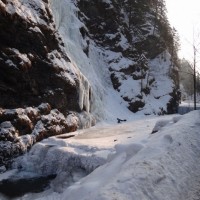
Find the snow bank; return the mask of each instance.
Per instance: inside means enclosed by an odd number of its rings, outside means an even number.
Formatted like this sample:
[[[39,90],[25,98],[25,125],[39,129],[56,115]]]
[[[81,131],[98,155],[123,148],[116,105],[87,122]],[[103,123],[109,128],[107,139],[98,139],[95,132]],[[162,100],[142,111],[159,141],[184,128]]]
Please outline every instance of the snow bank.
[[[200,124],[199,122],[200,112],[196,111],[182,117],[182,119],[176,118],[171,121],[171,126],[167,125],[167,128],[149,137],[148,142],[144,147],[138,144],[134,144],[116,148],[117,152],[111,161],[100,167],[91,174],[66,190],[61,199],[66,199],[74,200],[79,198],[86,199],[100,200],[111,199],[144,199],[148,200],[152,199],[173,200],[182,200],[191,199],[195,192],[200,181],[199,159],[200,153],[200,137],[199,132]]]
[[[195,111],[183,116],[170,116],[159,118],[149,118],[144,121],[140,120],[130,123],[126,123],[115,126],[109,126],[98,130],[98,127],[91,128],[89,131],[83,130],[75,137],[66,140],[53,137],[35,146],[31,151],[28,158],[23,158],[28,170],[34,168],[39,172],[50,172],[49,169],[53,170],[61,174],[70,169],[73,164],[69,162],[69,157],[76,154],[82,161],[84,157],[93,158],[104,158],[101,166],[96,169],[86,177],[78,180],[69,187],[65,185],[60,192],[51,190],[44,192],[39,195],[26,195],[21,199],[35,199],[40,200],[61,199],[75,200],[79,199],[88,200],[102,200],[119,199],[128,200],[132,199],[153,200],[190,200],[198,197],[200,181],[200,172],[199,168],[200,162],[199,158],[200,154],[200,125],[199,121],[200,115],[200,111]],[[151,134],[153,127],[159,127],[158,124],[163,125],[158,128],[158,132]],[[89,159],[91,164],[96,164],[95,160]],[[59,174],[57,181],[61,180],[64,182]],[[64,163],[69,165],[63,168]],[[72,162],[76,165],[78,162]]]
[[[95,156],[93,152],[88,152],[87,147],[81,146],[75,149],[74,147],[67,144],[63,141],[59,139],[47,139],[40,143],[35,144],[31,150],[28,154],[22,157],[17,159],[15,166],[22,168],[25,171],[33,172],[37,172],[38,174],[43,175],[60,174],[61,172],[70,173],[77,169],[81,169],[85,170],[85,172],[89,173],[99,166],[105,163],[105,159]]]

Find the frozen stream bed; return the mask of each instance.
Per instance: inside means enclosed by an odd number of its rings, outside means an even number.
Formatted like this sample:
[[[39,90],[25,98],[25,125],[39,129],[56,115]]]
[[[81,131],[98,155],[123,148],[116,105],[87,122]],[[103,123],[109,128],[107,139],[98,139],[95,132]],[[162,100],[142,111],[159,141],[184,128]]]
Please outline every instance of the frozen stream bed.
[[[68,138],[69,134],[49,138],[35,145],[28,154],[17,159],[14,168],[19,169],[21,174],[25,173],[36,173],[47,177],[56,173],[56,178],[50,181],[49,187],[45,191],[37,193],[28,193],[21,197],[15,198],[20,200],[37,199],[60,199],[75,200],[79,199],[106,200],[116,199],[121,200],[129,199],[164,200],[188,200],[197,199],[199,181],[200,173],[199,167],[200,163],[199,159],[200,153],[200,111],[195,111],[183,116],[175,115],[156,117],[150,117],[135,120],[131,122],[110,125],[102,124],[92,128],[78,131],[72,134],[76,136]],[[11,179],[17,173],[16,170],[6,174],[2,174],[0,180]],[[2,196],[0,199],[9,199]],[[154,134],[151,134],[153,130]]]

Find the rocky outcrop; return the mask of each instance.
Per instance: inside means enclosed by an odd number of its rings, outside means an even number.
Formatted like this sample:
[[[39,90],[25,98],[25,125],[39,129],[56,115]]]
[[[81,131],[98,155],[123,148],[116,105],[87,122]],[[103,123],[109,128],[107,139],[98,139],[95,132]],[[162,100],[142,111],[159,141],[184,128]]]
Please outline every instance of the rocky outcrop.
[[[21,155],[23,153],[27,152],[35,142],[41,141],[43,139],[48,137],[65,133],[75,131],[77,130],[79,124],[79,120],[77,116],[73,113],[69,113],[66,117],[60,112],[56,109],[51,110],[50,104],[44,103],[39,106],[35,108],[31,107],[15,109],[0,109],[0,150],[1,148],[0,155],[0,166],[4,164],[8,165],[11,158]]]
[[[92,117],[90,113],[91,89],[89,82],[76,66],[72,64],[65,50],[64,45],[60,36],[56,29],[51,10],[49,6],[50,2],[47,0],[20,1],[4,0],[0,2],[0,93],[0,166],[4,164],[8,165],[10,159],[19,155],[25,152],[36,142],[51,136],[71,132],[77,130],[78,126],[82,126],[81,118],[77,117],[79,113],[83,112]]]
[[[4,108],[17,108],[27,106],[38,106],[42,102],[46,102],[50,103],[52,107],[57,109],[64,113],[68,110],[71,110],[81,112],[83,108],[79,105],[79,95],[81,80],[83,76],[80,72],[77,67],[73,66],[70,61],[64,50],[62,41],[56,30],[49,7],[48,1],[36,1],[26,2],[5,0],[7,1],[1,1],[0,24],[0,37],[0,75],[0,106]]]

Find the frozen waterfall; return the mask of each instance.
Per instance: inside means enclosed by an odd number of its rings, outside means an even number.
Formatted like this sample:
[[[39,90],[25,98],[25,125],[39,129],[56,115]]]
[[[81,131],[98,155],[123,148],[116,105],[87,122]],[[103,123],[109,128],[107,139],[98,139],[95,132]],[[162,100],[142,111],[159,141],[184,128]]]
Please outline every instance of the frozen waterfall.
[[[103,115],[103,97],[105,92],[104,87],[102,81],[103,77],[105,77],[105,73],[102,69],[102,65],[106,65],[104,63],[100,63],[99,53],[93,42],[88,40],[90,38],[83,38],[80,32],[80,28],[85,26],[80,21],[77,16],[77,8],[74,3],[69,0],[51,0],[50,4],[55,23],[56,23],[56,28],[62,37],[65,47],[67,54],[71,61],[74,66],[79,68],[81,72],[80,75],[80,79],[81,81],[79,86],[80,90],[79,95],[79,104],[81,109],[87,112],[91,112],[97,119],[102,119]],[[89,50],[89,54],[88,56],[84,53],[84,49],[87,46]]]

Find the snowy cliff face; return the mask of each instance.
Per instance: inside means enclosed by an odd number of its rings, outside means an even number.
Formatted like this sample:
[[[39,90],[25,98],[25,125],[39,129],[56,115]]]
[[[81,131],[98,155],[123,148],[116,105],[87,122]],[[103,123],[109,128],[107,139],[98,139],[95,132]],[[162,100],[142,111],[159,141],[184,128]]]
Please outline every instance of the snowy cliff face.
[[[143,113],[147,115],[154,114],[172,113],[176,112],[179,97],[177,91],[178,87],[177,74],[176,69],[172,63],[172,59],[165,41],[168,37],[161,33],[162,25],[155,25],[155,14],[149,3],[137,3],[137,1],[132,1],[133,9],[129,9],[130,1],[121,2],[117,2],[113,0],[106,1],[102,0],[98,1],[76,0],[77,1],[63,0],[59,1],[51,0],[51,6],[57,29],[63,39],[67,53],[71,60],[81,71],[87,78],[91,85],[93,93],[93,103],[91,106],[92,112],[101,119],[102,117],[107,118],[119,116],[123,117],[127,117],[128,111],[124,112],[125,107],[131,111]],[[116,112],[122,108],[123,112]]]
[[[152,11],[150,3],[143,3],[136,1],[130,1],[100,0],[96,1],[82,0],[14,0],[0,0],[0,106],[0,166],[12,157],[25,152],[36,142],[53,135],[74,131],[78,128],[85,128],[93,125],[95,121],[108,120],[116,122],[118,118],[128,120],[133,113],[138,112],[146,115],[155,114],[172,113],[176,111],[178,98],[175,68],[171,63],[170,49],[164,40],[171,35],[164,34],[159,30],[165,26],[155,23],[155,12]]]
[[[108,119],[121,115],[126,118],[130,113],[128,109],[133,112],[141,112],[147,115],[152,114],[173,113],[176,109],[178,99],[176,94],[177,86],[175,80],[171,75],[174,70],[171,64],[171,56],[165,43],[159,32],[159,28],[155,28],[151,11],[150,4],[144,3],[138,5],[135,0],[130,10],[129,0],[124,2],[111,0],[107,1],[67,0],[53,0],[15,1],[6,0],[0,1],[1,17],[1,27],[0,38],[1,42],[0,63],[0,86],[1,97],[0,106],[4,108],[12,108],[28,106],[37,106],[43,102],[47,102],[54,108],[58,109],[65,114],[69,111],[84,112],[79,118],[90,118],[87,113],[92,112],[97,120]]]

